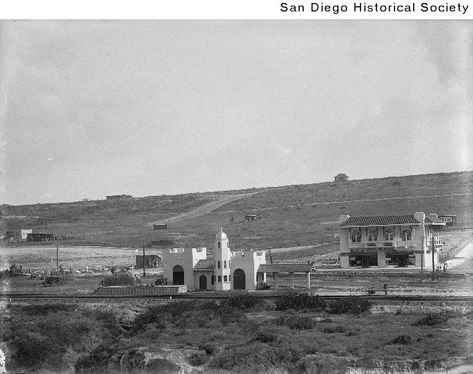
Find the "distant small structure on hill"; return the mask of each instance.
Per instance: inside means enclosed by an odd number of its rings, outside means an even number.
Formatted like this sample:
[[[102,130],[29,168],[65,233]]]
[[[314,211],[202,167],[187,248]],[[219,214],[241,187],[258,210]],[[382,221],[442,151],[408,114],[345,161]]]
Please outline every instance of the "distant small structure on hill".
[[[439,214],[438,217],[439,220],[446,223],[447,226],[452,226],[456,224],[457,220],[457,218],[455,214]]]
[[[349,178],[346,174],[342,173],[337,174],[334,178],[334,181],[337,182],[347,181]]]
[[[155,229],[153,230],[166,230],[168,229],[168,225],[165,223],[157,223],[159,224],[154,224],[153,228]]]
[[[106,196],[106,200],[115,200],[126,199],[133,198],[133,196],[124,194],[120,194],[122,195],[110,195]]]
[[[249,222],[250,221],[255,221],[261,218],[259,215],[255,214],[246,214],[245,217],[245,221]]]

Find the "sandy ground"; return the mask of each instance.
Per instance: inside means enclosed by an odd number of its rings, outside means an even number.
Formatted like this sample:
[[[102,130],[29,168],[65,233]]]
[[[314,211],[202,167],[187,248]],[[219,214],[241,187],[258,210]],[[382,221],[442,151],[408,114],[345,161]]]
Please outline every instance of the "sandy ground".
[[[473,271],[472,267],[467,265],[473,265],[472,261],[473,259],[473,241],[471,241],[456,255],[451,259],[447,261],[448,269],[457,269],[466,270],[465,266],[469,268],[470,272]]]
[[[118,266],[133,266],[136,262],[136,255],[142,252],[137,253],[135,248],[119,248],[107,247],[85,246],[69,246],[59,245],[59,264],[68,269],[70,268],[83,270],[87,265],[91,270],[100,265],[105,267]],[[16,246],[0,247],[0,269],[9,268],[11,264],[21,264],[24,270],[43,269],[47,271],[56,269],[56,246],[52,243],[51,245],[31,246]],[[150,250],[149,254],[156,252]]]

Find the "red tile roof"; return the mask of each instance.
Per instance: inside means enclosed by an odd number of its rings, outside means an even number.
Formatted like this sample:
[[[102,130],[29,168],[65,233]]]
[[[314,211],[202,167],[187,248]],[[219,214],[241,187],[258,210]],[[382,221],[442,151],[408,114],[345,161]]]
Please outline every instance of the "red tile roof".
[[[346,221],[339,226],[344,227],[369,226],[376,226],[397,225],[410,224],[417,225],[421,223],[412,215],[400,215],[398,216],[367,216],[349,217],[347,221]]]
[[[274,264],[263,264],[258,267],[258,272],[263,273],[288,273],[295,272],[293,273],[302,272],[310,272],[312,268],[313,264],[311,263],[276,263]]]
[[[200,259],[196,264],[194,268],[194,270],[209,270],[214,268],[214,264],[212,259],[204,259],[206,260]]]

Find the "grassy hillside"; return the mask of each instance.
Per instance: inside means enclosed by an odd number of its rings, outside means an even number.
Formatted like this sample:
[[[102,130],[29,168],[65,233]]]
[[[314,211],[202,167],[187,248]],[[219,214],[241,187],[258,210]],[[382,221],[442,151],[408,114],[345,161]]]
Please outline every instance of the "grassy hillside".
[[[418,211],[456,214],[460,226],[472,226],[473,198],[473,172],[435,174],[335,182],[233,191],[176,195],[167,195],[111,201],[85,201],[81,202],[16,206],[2,205],[0,230],[26,227],[67,237],[67,241],[77,244],[100,244],[137,247],[152,241],[170,241],[175,246],[212,246],[215,233],[222,226],[229,236],[232,248],[272,248],[293,246],[318,245],[322,254],[336,246],[337,238],[336,220],[340,214],[360,215],[409,214]],[[170,222],[168,231],[153,231],[153,222],[166,220]],[[261,215],[262,219],[245,223],[244,216],[248,213]]]

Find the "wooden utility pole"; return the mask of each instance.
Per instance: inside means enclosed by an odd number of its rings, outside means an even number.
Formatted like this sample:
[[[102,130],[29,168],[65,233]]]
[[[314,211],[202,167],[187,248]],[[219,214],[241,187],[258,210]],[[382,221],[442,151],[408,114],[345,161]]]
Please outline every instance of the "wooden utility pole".
[[[435,280],[435,264],[434,262],[435,258],[434,254],[435,248],[435,234],[432,230],[431,248],[432,256],[432,280]]]
[[[59,252],[58,248],[58,244],[56,242],[56,262],[57,272],[59,272],[59,267],[58,252]]]
[[[425,245],[424,247],[425,237],[424,235],[422,238],[422,245],[421,262],[421,277],[423,278],[424,259]]]
[[[146,275],[145,270],[145,247],[143,244],[143,277],[147,276]]]

